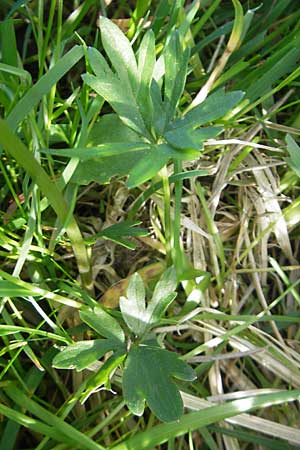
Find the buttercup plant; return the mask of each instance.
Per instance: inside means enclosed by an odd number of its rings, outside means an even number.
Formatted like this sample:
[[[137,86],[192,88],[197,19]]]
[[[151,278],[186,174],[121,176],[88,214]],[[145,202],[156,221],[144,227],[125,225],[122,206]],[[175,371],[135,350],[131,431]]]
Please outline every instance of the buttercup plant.
[[[97,373],[87,380],[85,390],[81,396],[82,403],[93,393],[102,388],[110,388],[110,380],[115,370],[118,366],[124,365],[122,380],[122,385],[124,400],[131,412],[139,416],[143,414],[145,401],[156,416],[161,420],[166,422],[180,419],[183,411],[183,402],[174,378],[186,381],[192,381],[196,378],[196,374],[190,366],[180,359],[176,353],[168,351],[160,346],[152,330],[158,324],[168,307],[176,297],[176,288],[177,282],[175,268],[167,269],[155,287],[151,300],[146,305],[144,284],[137,272],[131,277],[127,290],[127,296],[120,298],[120,307],[123,319],[127,327],[127,334],[119,321],[99,306],[92,310],[81,310],[80,315],[81,320],[105,339],[99,339],[76,342],[62,349],[53,360],[53,367],[61,369],[75,369],[79,371],[88,368],[107,353],[111,353]]]

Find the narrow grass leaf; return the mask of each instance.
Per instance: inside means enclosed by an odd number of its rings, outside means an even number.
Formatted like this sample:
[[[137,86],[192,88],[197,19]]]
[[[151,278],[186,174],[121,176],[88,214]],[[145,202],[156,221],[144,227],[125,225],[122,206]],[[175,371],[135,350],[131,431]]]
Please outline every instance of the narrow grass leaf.
[[[248,398],[210,407],[194,413],[187,414],[180,418],[177,422],[166,424],[160,424],[144,432],[134,436],[115,446],[112,450],[151,450],[156,446],[165,442],[172,438],[203,427],[251,410],[262,408],[286,402],[298,400],[300,396],[300,390],[294,390],[281,393],[275,393]]]
[[[54,428],[56,433],[60,436],[62,435],[66,436],[67,440],[75,441],[77,445],[86,450],[105,450],[103,447],[95,442],[83,433],[79,431],[74,427],[59,417],[56,416],[50,412],[33,400],[25,395],[21,390],[14,386],[13,387],[5,388],[5,393],[18,405],[22,407],[26,406],[29,411],[43,421],[49,426]]]
[[[44,95],[48,94],[53,86],[83,57],[84,53],[82,46],[75,46],[59,60],[34,86],[32,86],[20,100],[7,117],[7,122],[14,131],[18,125],[38,103]]]

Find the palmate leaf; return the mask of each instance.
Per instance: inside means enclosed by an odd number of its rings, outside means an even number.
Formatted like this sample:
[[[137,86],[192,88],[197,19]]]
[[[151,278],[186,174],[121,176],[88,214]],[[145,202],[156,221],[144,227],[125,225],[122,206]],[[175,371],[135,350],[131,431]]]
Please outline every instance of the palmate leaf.
[[[120,301],[120,307],[124,320],[131,331],[140,338],[148,332],[154,324],[158,322],[176,296],[175,290],[177,285],[177,279],[176,272],[174,267],[169,267],[164,273],[155,288],[155,289],[152,297],[146,308],[145,294],[145,290],[143,281],[139,274],[135,273],[130,279],[126,293],[126,297],[121,296]]]
[[[168,422],[178,420],[183,412],[183,404],[178,387],[175,383],[174,378],[176,378],[187,381],[192,381],[197,377],[192,368],[179,358],[177,354],[157,347],[144,345],[139,345],[131,348],[127,357],[122,379],[123,393],[126,404],[132,413],[139,416],[143,414],[145,402],[146,401],[152,412],[162,421]]]
[[[76,369],[76,371],[80,371],[86,368],[92,364],[103,356],[110,351],[119,349],[120,345],[115,339],[96,339],[98,340],[81,341],[77,342],[66,347],[59,353],[55,356],[52,363],[53,367],[60,369]]]

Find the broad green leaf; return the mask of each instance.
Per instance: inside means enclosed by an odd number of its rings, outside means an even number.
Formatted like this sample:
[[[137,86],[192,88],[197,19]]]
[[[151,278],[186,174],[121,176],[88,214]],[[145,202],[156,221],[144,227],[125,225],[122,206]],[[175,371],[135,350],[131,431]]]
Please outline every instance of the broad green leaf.
[[[183,91],[186,79],[187,71],[187,66],[189,58],[189,49],[183,50],[182,45],[181,45],[178,32],[174,30],[166,46],[164,54],[165,66],[164,102],[167,116],[167,123],[174,115]]]
[[[120,344],[124,343],[125,340],[125,336],[123,331],[117,320],[104,310],[100,307],[96,307],[91,311],[86,311],[84,310],[79,313],[81,320],[91,327],[93,329],[102,336],[112,341],[112,340],[116,341]]]
[[[130,171],[141,159],[149,154],[150,150],[144,150],[137,152],[128,154],[126,158],[116,155],[99,159],[95,158],[88,161],[83,161],[78,166],[72,178],[72,181],[79,184],[86,184],[95,181],[101,184],[106,183],[114,176],[121,176],[128,175]],[[124,143],[135,142],[139,140],[140,136],[122,122],[116,114],[106,114],[100,118],[99,122],[95,124],[90,133],[88,140],[88,145],[93,146],[105,143]]]
[[[163,274],[161,278],[156,285],[153,294],[152,299],[150,304],[155,304],[159,303],[160,299],[169,295],[173,293],[176,289],[178,283],[177,281],[177,277],[175,268],[172,266],[167,269]]]
[[[162,101],[161,92],[158,82],[154,79],[153,78],[151,85],[151,89],[150,89],[153,106],[155,112],[154,117],[154,126],[156,133],[158,136],[162,135],[165,127],[166,119],[166,113],[165,108]]]
[[[185,160],[192,160],[199,157],[199,149],[176,149],[167,144],[160,144],[156,145],[152,145],[151,149],[149,154],[141,159],[133,168],[129,173],[129,177],[127,183],[128,187],[131,188],[139,185],[154,177],[164,165],[166,165],[170,159]],[[152,162],[149,165],[149,159]]]
[[[148,306],[147,311],[147,316],[149,327],[154,325],[154,324],[158,322],[161,317],[165,312],[169,306],[174,300],[176,298],[177,294],[178,293],[174,292],[162,297],[160,297],[158,302],[153,302],[152,299]]]
[[[145,290],[143,281],[139,274],[135,272],[130,279],[126,293],[127,297],[120,297],[120,308],[124,319],[127,325],[132,332],[137,336],[141,336],[143,333],[147,324],[146,321],[146,315]]]
[[[131,91],[126,90],[117,79],[115,75],[110,79],[105,78],[103,81],[94,75],[88,74],[84,74],[82,77],[85,83],[106,100],[112,107],[124,123],[138,133],[143,135],[147,135],[144,123],[135,100]]]
[[[155,38],[152,30],[148,30],[143,39],[139,48],[138,59],[138,66],[139,86],[138,90],[137,101],[140,107],[141,112],[145,122],[149,130],[151,130],[152,123],[153,119],[153,108],[152,99],[150,94],[150,90],[153,72],[156,59],[155,46]]]
[[[106,354],[107,352],[118,349],[118,344],[115,339],[98,339],[96,340],[84,341],[80,341],[70,345],[66,347],[59,353],[54,357],[52,365],[56,368],[61,369],[76,369],[76,371],[80,371],[86,368]]]
[[[83,404],[87,399],[91,395],[99,390],[103,385],[105,388],[109,388],[110,378],[115,369],[122,363],[126,356],[126,353],[122,352],[116,352],[108,358],[104,363],[98,372],[91,377],[87,382],[85,391],[81,394],[81,403]]]
[[[118,81],[117,79],[113,73],[105,59],[100,52],[96,49],[90,46],[87,50],[88,59],[91,66],[95,74],[99,79],[100,80],[105,80],[110,78],[108,77],[115,77],[116,81]]]
[[[76,183],[85,185],[95,181],[98,183],[103,184],[107,183],[114,176],[119,176],[119,177],[127,175],[144,157],[146,161],[151,155],[151,150],[145,150],[137,152],[129,153],[122,157],[116,155],[99,159],[94,158],[87,161],[83,161],[77,168],[71,180]]]
[[[214,121],[223,117],[227,113],[243,98],[244,94],[242,91],[235,91],[227,93],[224,93],[222,89],[218,91],[213,93],[212,95],[208,96],[206,100],[191,110],[184,116],[178,119],[171,123],[169,129],[185,127],[197,127],[204,124]]]
[[[151,151],[143,158],[131,169],[127,183],[128,188],[132,188],[141,184],[154,177],[159,171],[168,161],[171,157],[165,153],[158,148],[160,146],[152,146]]]
[[[124,399],[131,412],[139,416],[143,414],[145,401],[146,401],[152,412],[162,421],[168,422],[178,420],[183,412],[183,404],[179,390],[174,380],[174,377],[182,380],[191,381],[195,379],[196,375],[192,368],[180,359],[177,354],[157,347],[141,345],[132,347],[129,352],[124,369],[122,382]]]
[[[127,158],[127,153],[138,152],[149,149],[150,145],[143,142],[137,142],[129,143],[123,142],[125,143],[109,143],[101,144],[96,147],[84,147],[82,148],[78,147],[74,148],[48,149],[41,149],[41,152],[48,154],[57,155],[67,157],[74,157],[78,158],[82,161],[92,159],[99,158],[99,159],[116,155],[123,158],[125,154]]]
[[[287,146],[287,150],[290,156],[291,157],[285,158],[284,158],[291,169],[295,172],[298,177],[300,177],[300,148],[297,144],[295,140],[289,135],[287,135],[286,138]]]
[[[108,19],[104,17],[100,17],[100,26],[102,42],[104,48],[112,64],[116,70],[125,90],[131,89],[133,94],[136,94],[138,86],[138,73],[136,59],[130,43],[118,26]]]
[[[147,308],[148,320],[149,325],[151,325],[158,321],[162,316],[168,307],[173,301],[176,297],[177,293],[175,292],[177,285],[177,278],[176,271],[174,267],[169,267],[164,273],[159,281],[156,285],[150,302],[149,303]]]
[[[174,130],[168,131],[164,134],[164,136],[168,142],[170,144],[174,147],[180,149],[196,149],[201,150],[203,147],[203,142],[208,139],[215,137],[222,131],[222,127],[210,127],[202,128],[195,130],[192,128],[187,128],[175,128]]]

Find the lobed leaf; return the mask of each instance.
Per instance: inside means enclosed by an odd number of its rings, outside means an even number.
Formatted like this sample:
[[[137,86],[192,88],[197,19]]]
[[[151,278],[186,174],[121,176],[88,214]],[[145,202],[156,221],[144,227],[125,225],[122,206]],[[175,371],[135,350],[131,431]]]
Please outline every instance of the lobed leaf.
[[[143,281],[139,274],[135,272],[130,279],[126,293],[128,297],[120,296],[120,308],[124,319],[127,325],[132,332],[137,336],[141,336],[143,333],[147,324],[145,295],[145,290]]]
[[[131,91],[126,89],[120,82],[115,75],[111,77],[102,76],[102,79],[90,74],[85,74],[81,76],[85,83],[101,96],[109,103],[120,118],[129,128],[131,128],[139,134],[147,135],[144,122],[141,115],[135,99]]]
[[[157,347],[141,345],[132,347],[129,352],[125,365],[122,382],[124,399],[128,407],[132,413],[139,416],[143,414],[145,402],[146,401],[152,412],[162,421],[168,422],[178,420],[183,412],[183,404],[179,390],[173,378],[189,381],[195,380],[196,375],[192,368],[183,361],[179,359],[178,354]]]
[[[136,59],[130,43],[118,26],[108,19],[104,17],[100,17],[100,26],[102,42],[104,48],[109,58],[117,72],[120,80],[125,88],[125,93],[130,89],[134,95],[137,93],[138,85],[138,73]]]
[[[244,95],[244,92],[240,91],[235,91],[226,93],[222,90],[218,90],[209,96],[204,101],[194,108],[181,118],[177,119],[171,123],[169,129],[187,127],[193,127],[195,128],[207,123],[212,122],[223,117],[226,114],[236,105],[237,105]]]
[[[156,59],[155,46],[155,38],[152,30],[148,30],[143,39],[140,46],[138,56],[138,68],[139,84],[137,98],[137,102],[140,108],[141,113],[143,117],[144,121],[147,126],[150,133],[152,128],[154,110],[150,91],[151,83]]]
[[[102,336],[112,341],[119,342],[117,343],[121,344],[125,342],[125,336],[123,331],[117,320],[100,307],[94,307],[93,311],[83,310],[79,313],[81,320],[91,327],[93,329]]]
[[[172,130],[166,132],[164,135],[169,144],[178,149],[196,149],[201,150],[203,147],[203,142],[208,139],[215,137],[222,131],[223,127],[207,127],[195,130],[191,127],[192,128],[176,128]]]
[[[59,353],[55,356],[52,363],[53,367],[60,369],[76,369],[76,371],[80,371],[86,368],[98,360],[108,352],[114,350],[118,349],[118,343],[113,339],[99,339],[95,340],[85,341],[80,341],[70,345],[66,347]]]

